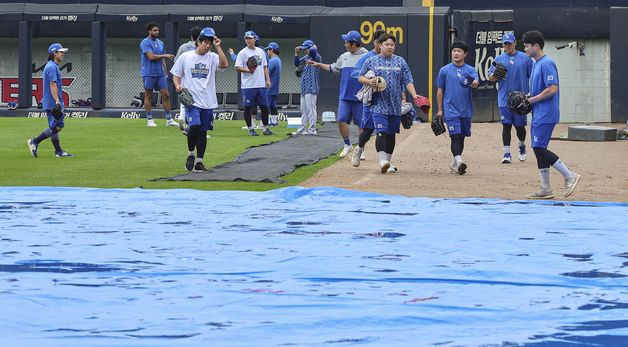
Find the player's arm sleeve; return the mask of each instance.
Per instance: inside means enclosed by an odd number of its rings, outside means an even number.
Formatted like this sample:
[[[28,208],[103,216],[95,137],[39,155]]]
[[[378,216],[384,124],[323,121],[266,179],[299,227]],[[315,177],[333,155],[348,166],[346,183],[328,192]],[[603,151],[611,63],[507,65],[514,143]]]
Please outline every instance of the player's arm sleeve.
[[[558,85],[559,84],[557,71],[554,65],[546,64],[544,64],[542,72],[543,72],[543,75],[546,86],[554,85]]]
[[[176,59],[170,71],[172,74],[176,76],[181,77],[183,72],[182,70],[183,60],[181,59]]]
[[[299,56],[295,56],[294,59],[294,63],[297,68],[299,66],[301,62],[301,58]]]
[[[239,54],[238,52],[235,62],[235,66],[238,67],[245,67],[246,65],[246,63],[244,57],[244,53],[243,55],[241,51]]]
[[[370,59],[366,59],[368,60],[365,60],[362,66],[358,75],[359,76],[364,76],[369,70],[371,66]]]
[[[473,78],[473,80],[475,80],[479,81],[479,78],[477,70],[474,68],[470,68],[469,71],[469,76]]]
[[[149,52],[154,52],[150,43],[148,40],[143,40],[140,46],[143,54],[145,54]]]
[[[363,65],[366,60],[367,56],[367,54],[366,54],[362,56],[355,65],[353,70],[351,74],[351,77],[356,79],[360,76],[360,72]]]
[[[436,87],[438,88],[445,89],[446,87],[446,73],[444,70],[444,68],[441,68],[437,77],[436,83]]]
[[[413,78],[409,67],[407,63],[404,62],[401,67],[401,83],[403,87],[407,86],[410,83],[414,83]]]
[[[54,69],[49,68],[45,68],[44,71],[44,73],[48,81],[53,82],[57,82],[57,74],[56,74]]]
[[[342,68],[343,68],[342,61],[341,57],[339,57],[335,63],[330,64],[330,72],[333,73],[337,74],[341,72]]]

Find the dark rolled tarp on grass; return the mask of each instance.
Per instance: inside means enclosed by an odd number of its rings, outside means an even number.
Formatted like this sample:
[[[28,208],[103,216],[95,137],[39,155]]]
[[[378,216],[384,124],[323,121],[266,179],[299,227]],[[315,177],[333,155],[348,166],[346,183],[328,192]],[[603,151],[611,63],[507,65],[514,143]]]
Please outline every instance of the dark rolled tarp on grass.
[[[268,144],[250,148],[239,156],[233,161],[214,167],[203,173],[188,173],[168,178],[160,178],[155,180],[180,181],[239,181],[285,183],[280,177],[294,171],[297,167],[313,164],[336,153],[343,145],[337,127],[333,124],[326,124],[319,128],[318,135],[299,135]],[[352,135],[358,132],[352,127]],[[357,137],[351,141],[357,143]]]

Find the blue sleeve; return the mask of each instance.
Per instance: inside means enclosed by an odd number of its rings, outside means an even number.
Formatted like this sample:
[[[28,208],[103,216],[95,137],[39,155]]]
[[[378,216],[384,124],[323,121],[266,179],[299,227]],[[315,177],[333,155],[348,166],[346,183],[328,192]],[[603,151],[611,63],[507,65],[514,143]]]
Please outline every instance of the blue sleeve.
[[[364,76],[371,68],[371,63],[370,59],[366,59],[362,66],[362,67],[359,73],[359,76]]]
[[[277,69],[277,63],[279,63],[275,60],[269,60],[268,65],[269,74],[270,74],[274,73]]]
[[[50,82],[57,82],[57,76],[56,71],[52,68],[46,68],[45,67],[44,72],[47,81],[48,80]]]
[[[361,69],[364,63],[368,57],[368,53],[362,56],[355,65],[353,71],[352,69],[351,77],[357,79],[360,75]]]
[[[297,67],[299,66],[301,62],[301,58],[299,56],[295,56],[294,61],[295,66]]]
[[[487,76],[489,76],[494,73],[495,67],[491,64],[489,69],[488,72]],[[498,57],[496,57],[494,61],[495,63],[499,63]]]
[[[405,88],[406,85],[414,82],[413,79],[411,72],[407,63],[405,62],[404,61],[401,67],[402,85]]]
[[[313,59],[317,62],[321,63],[322,61],[322,56],[319,54],[317,54],[315,59]]]
[[[544,82],[547,86],[554,85],[558,85],[558,74],[555,65],[551,64],[544,64],[542,70],[543,78]]]
[[[237,54],[233,53],[230,54],[230,58],[234,63],[237,59]]]
[[[153,52],[152,46],[151,46],[150,42],[147,41],[149,40],[143,40],[140,46],[143,54],[145,54],[148,52]]]
[[[446,79],[447,75],[445,71],[444,72],[445,68],[443,66],[439,72],[436,82],[436,87],[438,88],[445,89],[446,85]]]
[[[479,80],[479,77],[476,69],[472,67],[469,66],[468,71],[469,76],[473,79],[471,80]]]

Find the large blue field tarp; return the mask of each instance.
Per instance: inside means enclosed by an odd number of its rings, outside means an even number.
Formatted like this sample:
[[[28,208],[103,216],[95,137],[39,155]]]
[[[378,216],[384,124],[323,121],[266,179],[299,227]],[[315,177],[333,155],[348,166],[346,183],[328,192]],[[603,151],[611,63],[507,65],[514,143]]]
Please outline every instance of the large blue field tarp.
[[[425,199],[354,192],[332,188],[307,189],[294,187],[267,192],[214,192],[187,190],[120,190],[61,188],[0,188],[0,346],[511,346],[628,346],[628,204],[611,203]]]

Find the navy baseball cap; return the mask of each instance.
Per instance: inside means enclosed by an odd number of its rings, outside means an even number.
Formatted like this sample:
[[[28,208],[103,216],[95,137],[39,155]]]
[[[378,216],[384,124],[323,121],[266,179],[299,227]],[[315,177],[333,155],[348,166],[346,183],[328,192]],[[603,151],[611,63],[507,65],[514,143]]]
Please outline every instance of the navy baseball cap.
[[[502,37],[502,43],[514,43],[516,39],[513,33],[505,33]]]
[[[279,51],[280,47],[279,46],[276,42],[270,42],[267,47],[264,48],[265,50],[269,49],[273,49],[275,51]]]
[[[215,37],[216,35],[216,33],[214,29],[210,27],[206,27],[202,29],[199,35],[200,36],[211,37]]]
[[[311,40],[305,40],[301,46],[299,46],[299,48],[304,49],[308,49],[314,46],[315,45],[313,41]]]
[[[244,38],[253,38],[257,40],[258,38],[259,40],[259,36],[256,35],[254,31],[246,31],[244,35]]]
[[[65,48],[59,43],[54,43],[49,46],[48,51],[49,54],[53,54],[55,52],[66,52],[70,49],[66,48]]]
[[[361,38],[361,36],[357,31],[351,30],[353,31],[350,31],[346,34],[341,35],[341,36],[344,41],[351,42],[359,42]]]

